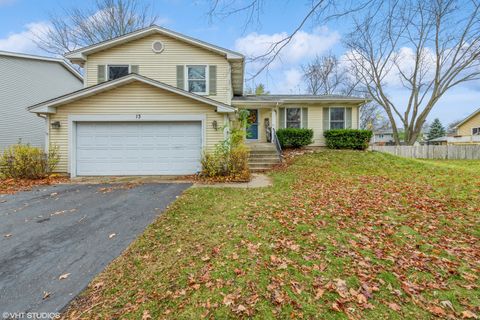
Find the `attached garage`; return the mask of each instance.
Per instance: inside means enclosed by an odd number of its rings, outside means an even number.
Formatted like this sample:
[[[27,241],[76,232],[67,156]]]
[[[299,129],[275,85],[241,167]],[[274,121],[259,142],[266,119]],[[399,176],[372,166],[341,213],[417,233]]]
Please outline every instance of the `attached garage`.
[[[76,122],[75,157],[75,168],[77,176],[141,175],[180,175],[197,173],[201,168],[202,136],[202,123],[198,121],[173,121],[169,122]]]
[[[196,95],[135,74],[90,87],[34,106],[29,109],[46,117],[48,125],[47,132],[49,142],[48,147],[56,149],[60,157],[56,172],[67,173],[72,177],[79,176],[176,175],[194,174],[201,170],[201,159],[203,152],[212,152],[217,144],[225,139],[224,125],[228,123],[230,114],[235,112],[234,108],[223,103],[201,96]]]

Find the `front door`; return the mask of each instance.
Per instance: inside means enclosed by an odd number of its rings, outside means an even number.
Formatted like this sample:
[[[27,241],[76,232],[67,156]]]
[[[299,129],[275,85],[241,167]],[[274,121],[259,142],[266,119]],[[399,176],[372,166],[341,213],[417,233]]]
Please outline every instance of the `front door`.
[[[258,138],[258,110],[256,109],[248,109],[249,113],[249,116],[247,122],[248,123],[247,130],[247,139],[252,140],[257,140]]]

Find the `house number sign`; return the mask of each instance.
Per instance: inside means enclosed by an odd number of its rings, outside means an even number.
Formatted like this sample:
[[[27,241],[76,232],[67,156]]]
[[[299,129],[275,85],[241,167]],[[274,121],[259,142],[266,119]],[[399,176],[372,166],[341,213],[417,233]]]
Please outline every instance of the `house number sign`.
[[[141,119],[141,114],[136,114],[136,119]]]

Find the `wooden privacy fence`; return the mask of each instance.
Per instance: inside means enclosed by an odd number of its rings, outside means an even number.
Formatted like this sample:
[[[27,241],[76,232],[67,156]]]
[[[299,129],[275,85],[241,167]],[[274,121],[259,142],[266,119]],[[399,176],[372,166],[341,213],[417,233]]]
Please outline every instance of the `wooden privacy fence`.
[[[466,160],[476,160],[480,159],[480,145],[443,145],[439,146],[431,145],[425,145],[421,146],[371,146],[370,149],[374,151],[384,152],[398,156],[409,158],[428,159],[443,159]]]

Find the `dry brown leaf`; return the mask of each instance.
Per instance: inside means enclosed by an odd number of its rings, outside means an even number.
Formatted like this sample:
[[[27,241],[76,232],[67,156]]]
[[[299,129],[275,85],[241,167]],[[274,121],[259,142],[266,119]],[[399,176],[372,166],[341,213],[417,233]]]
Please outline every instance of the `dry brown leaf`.
[[[463,319],[478,319],[478,316],[474,313],[468,310],[466,310],[462,312],[461,315]]]
[[[59,280],[63,280],[68,278],[71,273],[66,273],[64,274],[63,274],[59,276]]]
[[[148,310],[144,310],[142,316],[142,320],[148,320],[152,319],[152,318]]]
[[[393,310],[399,312],[401,311],[401,307],[397,304],[392,302],[390,303],[388,303],[388,307]]]

